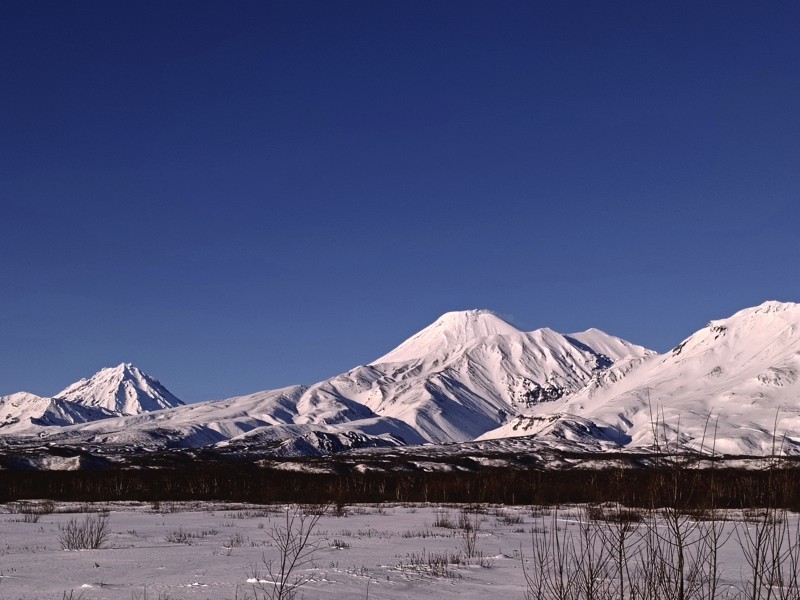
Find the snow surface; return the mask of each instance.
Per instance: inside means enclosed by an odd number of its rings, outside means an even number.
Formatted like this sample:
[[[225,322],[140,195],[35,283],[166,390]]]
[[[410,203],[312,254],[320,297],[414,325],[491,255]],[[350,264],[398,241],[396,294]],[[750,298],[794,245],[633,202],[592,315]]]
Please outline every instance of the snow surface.
[[[283,520],[283,507],[189,503],[133,504],[100,505],[58,504],[58,512],[41,516],[38,523],[23,523],[21,514],[0,513],[0,596],[17,600],[40,600],[44,598],[80,597],[84,600],[129,600],[133,598],[170,598],[174,600],[199,600],[244,597],[260,581],[267,580],[264,562],[278,557],[266,534]],[[483,557],[447,566],[446,572],[437,574],[425,566],[413,566],[412,556],[437,554],[453,556],[463,552],[463,540],[459,530],[434,525],[447,519],[457,524],[462,506],[397,504],[345,506],[345,516],[323,515],[310,539],[318,546],[311,563],[303,565],[297,574],[310,580],[299,592],[307,600],[367,598],[386,600],[415,598],[477,600],[488,598],[523,598],[525,587],[522,562],[531,570],[532,540],[554,525],[579,539],[580,507],[562,507],[558,513],[539,507],[484,506],[476,516],[479,528],[475,547]],[[86,510],[107,510],[111,533],[104,549],[69,551],[60,548],[59,528],[75,517],[82,522]],[[746,568],[731,522],[725,525],[728,535],[720,553],[721,589],[741,585]],[[789,531],[794,533],[797,515],[790,515]],[[737,523],[741,534],[749,525]]]
[[[489,310],[468,310],[466,311],[455,311],[446,313],[430,325],[411,337],[396,348],[370,364],[378,364],[394,362],[407,362],[433,355],[441,356],[457,352],[460,348],[483,337],[519,333],[516,328]]]

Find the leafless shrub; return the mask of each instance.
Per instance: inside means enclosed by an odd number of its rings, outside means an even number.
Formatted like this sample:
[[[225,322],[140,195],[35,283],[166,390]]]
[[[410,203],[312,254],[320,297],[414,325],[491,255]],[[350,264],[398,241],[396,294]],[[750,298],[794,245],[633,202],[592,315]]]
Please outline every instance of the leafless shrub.
[[[194,543],[194,538],[197,536],[182,528],[179,528],[168,532],[164,539],[169,543],[190,545]]]
[[[521,548],[520,555],[523,565],[523,572],[526,585],[525,600],[572,600],[574,596],[575,584],[570,567],[570,557],[575,553],[575,545],[571,532],[566,529],[558,529],[558,510],[553,510],[549,526],[543,516],[542,521],[542,535],[532,535],[532,555],[530,561],[533,565],[525,568],[525,557]]]
[[[530,507],[529,513],[531,517],[540,519],[548,514],[550,509],[549,507],[535,505]]]
[[[438,533],[430,530],[431,529],[423,529],[419,530],[407,530],[401,533],[401,537],[406,539],[417,538],[432,538],[443,537],[443,534]]]
[[[107,505],[103,506],[98,506],[94,503],[86,502],[81,502],[72,512],[84,514],[95,513],[108,514],[108,509]]]
[[[314,556],[318,549],[318,543],[312,539],[312,534],[324,512],[326,507],[308,507],[302,508],[295,505],[285,508],[282,521],[274,525],[266,535],[277,551],[277,558],[271,560],[264,556],[262,561],[266,571],[262,573],[254,568],[252,579],[256,580],[253,590],[257,600],[291,600],[297,597],[298,590],[310,581],[310,577],[299,572],[313,562]]]
[[[644,517],[644,511],[636,508],[630,508],[617,504],[605,504],[603,505],[590,505],[585,508],[586,517],[591,520],[609,523],[637,523],[642,521]]]
[[[579,515],[577,526],[578,530],[578,543],[573,546],[572,562],[577,566],[574,568],[575,586],[578,597],[590,599],[605,599],[613,597],[615,578],[614,580],[613,556],[604,545],[603,529],[593,525],[584,510]]]
[[[109,515],[101,514],[96,516],[86,515],[82,521],[75,518],[70,519],[65,525],[59,525],[59,541],[62,549],[69,550],[98,549],[103,548],[110,535]]]
[[[397,568],[405,572],[413,572],[423,575],[440,578],[455,579],[461,579],[460,575],[454,568],[464,563],[464,557],[459,553],[442,552],[440,553],[434,552],[430,553],[423,549],[418,553],[410,553],[406,555],[402,561],[398,564]]]
[[[22,522],[29,523],[37,523],[42,515],[51,514],[55,511],[55,502],[48,500],[32,501],[23,500],[9,504],[10,512],[22,515]]]
[[[462,511],[459,519],[459,523],[461,527],[460,534],[462,542],[462,547],[465,556],[469,559],[477,556],[477,543],[478,533],[480,529],[480,522],[478,513],[469,514],[469,513]]]
[[[436,514],[433,524],[434,527],[438,527],[450,529],[457,529],[457,524],[453,521],[449,511],[443,510],[438,510]]]
[[[458,528],[462,530],[468,529],[472,527],[472,524],[475,519],[476,513],[472,512],[465,508],[462,508],[459,514],[457,525]]]
[[[794,527],[790,527],[786,514],[780,509],[767,509],[762,511],[759,519],[748,522],[736,530],[736,536],[743,553],[744,560],[747,566],[748,576],[742,583],[743,590],[739,597],[743,600],[764,600],[773,598],[779,600],[800,598],[800,581],[798,581],[798,562],[800,558],[800,522],[796,522]]]
[[[733,523],[727,513],[714,507],[715,499],[710,497],[702,513],[683,509],[675,496],[669,505],[638,512],[635,518],[615,518],[621,509],[615,506],[589,507],[574,521],[572,514],[560,521],[555,513],[549,523],[543,518],[539,526],[533,529],[530,556],[522,556],[527,600],[800,600],[800,519],[789,516],[785,510],[768,507],[747,514],[745,522]],[[722,551],[733,539],[737,547],[725,549],[729,561],[738,554],[745,567],[738,585],[722,584],[723,563],[720,558]]]
[[[201,539],[211,535],[215,535],[219,533],[217,529],[211,529],[199,531],[190,531],[179,527],[180,528],[168,532],[164,539],[169,543],[192,545],[196,539]],[[236,534],[239,536],[242,534]]]
[[[524,521],[522,516],[518,514],[507,514],[497,517],[498,522],[506,526],[522,524]]]
[[[226,548],[230,548],[241,547],[247,543],[248,539],[239,532],[236,532],[235,534],[229,537],[225,545]]]
[[[268,509],[246,509],[244,510],[239,510],[223,515],[227,518],[240,519],[269,518],[281,513],[277,513]]]
[[[150,600],[151,596],[149,595],[146,586],[141,592],[131,591],[131,600]],[[166,592],[160,592],[154,600],[171,600],[174,598]]]

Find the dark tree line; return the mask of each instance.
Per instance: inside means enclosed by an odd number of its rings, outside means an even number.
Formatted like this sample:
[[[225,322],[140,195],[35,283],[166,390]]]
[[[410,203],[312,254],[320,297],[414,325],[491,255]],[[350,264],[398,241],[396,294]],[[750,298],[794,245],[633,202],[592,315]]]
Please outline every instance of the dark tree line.
[[[348,468],[330,473],[314,473],[267,468],[251,464],[199,462],[172,468],[148,469],[115,468],[72,471],[36,471],[0,470],[0,501],[39,498],[67,501],[101,502],[106,501],[218,500],[260,503],[286,502],[301,503],[414,502],[442,502],[532,504],[592,503],[615,502],[630,506],[648,507],[670,505],[701,509],[713,502],[714,507],[775,506],[800,510],[800,471],[792,467],[763,470],[666,468],[662,467],[595,470],[577,469],[555,471],[530,469],[487,468],[469,472],[357,472]]]

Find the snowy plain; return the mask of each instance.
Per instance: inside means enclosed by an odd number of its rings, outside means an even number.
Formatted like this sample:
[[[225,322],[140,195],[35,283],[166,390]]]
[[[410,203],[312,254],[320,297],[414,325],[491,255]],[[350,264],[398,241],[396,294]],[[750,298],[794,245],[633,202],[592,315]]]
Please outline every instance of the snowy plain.
[[[42,515],[37,523],[25,522],[12,504],[6,505],[0,515],[0,598],[7,600],[80,599],[89,600],[266,598],[266,592],[252,586],[267,580],[265,562],[278,557],[268,534],[284,522],[286,507],[213,503],[120,503],[87,505],[59,503],[54,513]],[[587,507],[473,506],[405,504],[347,505],[339,517],[331,506],[318,522],[310,539],[317,548],[311,560],[296,572],[308,581],[296,595],[307,600],[366,598],[377,600],[414,598],[475,600],[489,598],[524,599],[527,588],[525,574],[536,571],[535,548],[554,529],[577,540],[584,524],[596,531],[601,525],[587,518]],[[747,579],[747,565],[737,540],[747,540],[758,523],[741,521],[747,513],[735,513],[733,521],[722,522],[724,543],[719,554],[719,591],[735,593]],[[103,549],[71,551],[61,549],[59,528],[88,510],[93,516],[107,515],[111,533]],[[472,558],[466,558],[465,538],[459,524],[466,517],[477,526]],[[637,523],[630,538],[632,553],[640,553],[647,527]],[[797,516],[789,514],[785,531],[797,546]],[[432,570],[424,557],[450,556],[450,563]],[[694,536],[704,521],[680,517]],[[666,531],[660,521],[657,530]]]

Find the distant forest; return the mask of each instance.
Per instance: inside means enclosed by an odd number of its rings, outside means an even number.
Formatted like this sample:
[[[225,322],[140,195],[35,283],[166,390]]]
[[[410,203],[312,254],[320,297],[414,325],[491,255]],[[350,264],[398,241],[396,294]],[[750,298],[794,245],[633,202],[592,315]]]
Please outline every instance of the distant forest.
[[[800,510],[800,472],[794,463],[779,463],[760,469],[662,467],[552,470],[508,468],[485,468],[470,472],[431,472],[417,471],[316,473],[302,470],[288,470],[243,463],[202,462],[178,467],[149,469],[114,468],[70,471],[3,470],[0,479],[0,502],[34,498],[86,502],[123,501],[192,501],[215,500],[266,503],[338,504],[391,502],[482,503],[545,505],[616,502],[629,506],[647,507],[676,506],[692,509],[771,506]],[[299,460],[293,467],[303,469]]]

